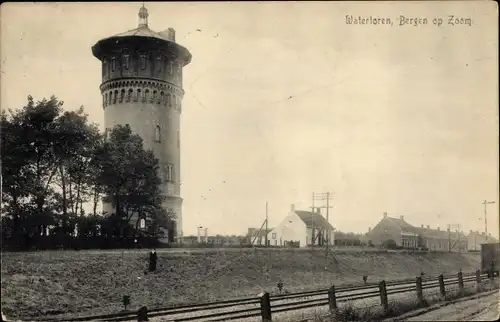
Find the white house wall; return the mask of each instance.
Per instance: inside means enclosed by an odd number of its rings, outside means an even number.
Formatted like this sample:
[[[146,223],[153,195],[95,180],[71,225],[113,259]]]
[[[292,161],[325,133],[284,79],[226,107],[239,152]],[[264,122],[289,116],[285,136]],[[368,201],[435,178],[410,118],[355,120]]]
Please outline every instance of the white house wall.
[[[307,239],[306,225],[299,217],[295,212],[292,212],[287,215],[281,223],[272,230],[269,237],[271,246],[284,246],[286,241],[300,242],[300,247],[307,247]]]

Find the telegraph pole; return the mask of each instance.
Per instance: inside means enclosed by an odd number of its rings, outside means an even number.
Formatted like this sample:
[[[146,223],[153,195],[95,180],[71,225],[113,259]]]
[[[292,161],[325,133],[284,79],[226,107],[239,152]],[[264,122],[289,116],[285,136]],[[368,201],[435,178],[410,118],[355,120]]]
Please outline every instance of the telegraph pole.
[[[451,226],[452,225],[448,224],[448,252],[451,253]]]
[[[484,208],[484,214],[485,232],[485,237],[486,243],[488,240],[487,221],[487,205],[489,204],[493,204],[496,202],[494,201],[489,201],[484,200],[483,202]]]
[[[329,207],[330,194],[331,193],[327,192],[326,201],[326,219],[329,224],[329,211],[330,205]],[[327,255],[328,251],[328,250],[330,238],[331,232],[328,226],[328,232],[326,240],[326,249],[325,251]]]
[[[314,211],[314,201],[317,200],[326,200],[326,206],[316,207],[320,209],[323,208],[327,208],[326,219],[329,225],[329,209],[333,207],[331,206],[330,205],[331,195],[330,191],[325,193],[313,194],[313,213]],[[329,227],[327,227],[326,231],[326,250],[328,253],[328,250],[330,239],[331,232]],[[314,221],[313,219],[313,223],[314,225]]]
[[[315,223],[314,218],[313,216],[312,225],[311,243],[312,248],[314,248],[315,236]],[[312,213],[316,212],[315,211],[315,194],[313,191],[312,196]]]
[[[268,203],[266,200],[266,218],[265,235],[265,245],[267,248],[268,244]]]
[[[449,252],[451,252],[452,248],[456,246],[458,242],[458,249],[457,247],[458,252],[460,252],[460,248],[459,231],[460,225],[458,224],[448,224],[448,232],[449,248]],[[457,229],[457,239],[453,245],[453,247],[451,243],[451,229],[453,228]]]

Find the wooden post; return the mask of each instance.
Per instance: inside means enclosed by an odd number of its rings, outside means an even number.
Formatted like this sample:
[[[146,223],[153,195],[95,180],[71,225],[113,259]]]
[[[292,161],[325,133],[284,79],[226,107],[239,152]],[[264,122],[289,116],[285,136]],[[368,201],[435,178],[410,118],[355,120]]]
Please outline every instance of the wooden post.
[[[148,316],[148,311],[146,306],[144,306],[140,308],[137,313],[137,320],[138,322],[142,322],[149,321]]]
[[[476,273],[476,288],[477,292],[479,292],[481,287],[481,274],[480,270],[477,270]]]
[[[335,317],[336,315],[337,309],[337,305],[335,291],[335,287],[336,286],[332,285],[328,293],[329,303],[329,307],[331,315]]]
[[[268,292],[265,292],[260,294],[261,314],[262,318],[262,322],[271,322],[272,320],[271,316],[271,312],[270,297]]]
[[[443,297],[447,296],[446,295],[444,280],[444,276],[442,274],[440,275],[439,276],[439,281],[440,295]]]
[[[463,275],[461,271],[458,274],[458,280],[459,292],[462,293],[464,288]]]
[[[381,280],[379,284],[379,290],[380,294],[381,304],[384,310],[384,312],[387,312],[388,310],[388,299],[387,295],[386,284],[384,280]]]
[[[423,292],[422,285],[422,277],[420,276],[419,275],[416,279],[416,288],[417,296],[419,304],[423,306],[424,304]]]

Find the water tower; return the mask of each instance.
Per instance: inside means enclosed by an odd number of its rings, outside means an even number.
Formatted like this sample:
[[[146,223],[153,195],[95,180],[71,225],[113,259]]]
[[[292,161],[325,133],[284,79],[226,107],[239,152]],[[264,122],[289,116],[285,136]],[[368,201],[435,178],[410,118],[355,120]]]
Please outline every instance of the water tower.
[[[159,160],[162,188],[166,197],[163,207],[169,212],[174,214],[176,225],[170,233],[170,239],[182,236],[182,203],[180,181],[180,120],[184,91],[182,87],[182,68],[191,62],[191,53],[175,41],[175,30],[171,28],[158,33],[148,28],[148,10],[143,6],[139,11],[139,25],[135,29],[100,40],[92,48],[92,54],[102,62],[102,81],[100,89],[102,95],[106,132],[118,124],[130,126],[132,131],[142,137],[145,149],[151,149]],[[104,203],[103,211],[112,212],[112,205]]]

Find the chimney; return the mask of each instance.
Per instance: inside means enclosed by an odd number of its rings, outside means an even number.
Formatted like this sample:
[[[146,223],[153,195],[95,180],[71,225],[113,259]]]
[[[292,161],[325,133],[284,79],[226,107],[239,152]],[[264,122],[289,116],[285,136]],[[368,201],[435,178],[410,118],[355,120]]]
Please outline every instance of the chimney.
[[[401,214],[400,219],[404,221],[404,216],[402,215]]]
[[[430,225],[427,225],[427,229],[430,229]]]
[[[421,224],[421,228],[424,228],[424,226],[425,225]]]
[[[167,39],[173,42],[175,42],[175,30],[172,28],[168,28],[168,29],[161,32],[160,31],[160,35],[161,35]]]
[[[474,231],[470,230],[469,234],[472,234],[473,232]]]
[[[208,231],[207,233],[208,229],[209,228],[205,228],[205,243],[209,244],[208,243]]]
[[[440,231],[440,227],[437,227],[437,230]]]
[[[448,226],[447,231],[450,232],[450,228]]]
[[[387,216],[387,212],[384,212],[383,214],[383,218],[386,218]]]
[[[168,28],[167,31],[168,37],[170,40],[175,42],[175,30],[172,28]]]
[[[295,205],[293,204],[291,204],[291,212],[295,212]]]
[[[318,207],[317,209],[317,213],[320,214],[321,214],[321,208]]]
[[[371,231],[371,227],[369,227],[368,231],[370,232]]]

